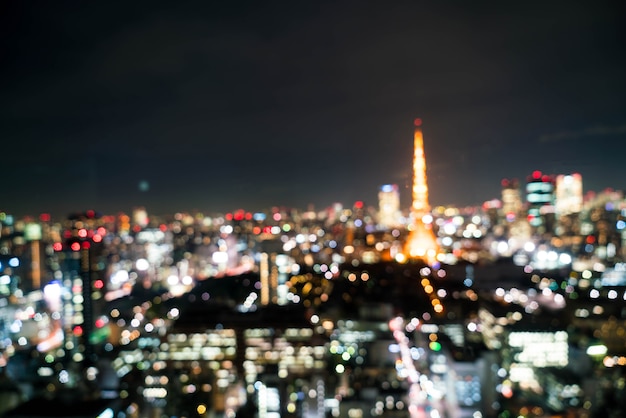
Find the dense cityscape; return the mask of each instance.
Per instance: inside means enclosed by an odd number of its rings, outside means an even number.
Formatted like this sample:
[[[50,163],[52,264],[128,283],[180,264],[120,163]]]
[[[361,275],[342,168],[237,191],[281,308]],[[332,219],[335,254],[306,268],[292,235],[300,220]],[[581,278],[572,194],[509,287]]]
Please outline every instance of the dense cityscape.
[[[237,209],[225,214],[189,213],[155,216],[145,207],[108,215],[92,208],[55,220],[48,213],[18,219],[8,212],[0,212],[0,417],[261,417],[442,417],[622,417],[626,411],[626,199],[621,191],[583,192],[583,177],[579,174],[530,172],[526,180],[502,179],[501,195],[474,207],[430,207],[420,120],[415,121],[412,206],[402,209],[398,185],[381,185],[377,202],[334,203],[324,209],[275,207],[259,212]]]

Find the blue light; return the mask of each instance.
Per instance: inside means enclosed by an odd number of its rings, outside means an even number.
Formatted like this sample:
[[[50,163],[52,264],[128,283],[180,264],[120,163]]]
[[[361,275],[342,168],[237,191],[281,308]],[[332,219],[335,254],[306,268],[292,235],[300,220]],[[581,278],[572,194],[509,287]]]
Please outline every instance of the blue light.
[[[624,220],[619,220],[618,222],[617,220],[616,228],[619,230],[621,230],[625,228],[626,226],[626,222],[622,221]]]
[[[10,259],[8,263],[11,267],[18,267],[20,264],[19,259],[16,257],[14,257]]]

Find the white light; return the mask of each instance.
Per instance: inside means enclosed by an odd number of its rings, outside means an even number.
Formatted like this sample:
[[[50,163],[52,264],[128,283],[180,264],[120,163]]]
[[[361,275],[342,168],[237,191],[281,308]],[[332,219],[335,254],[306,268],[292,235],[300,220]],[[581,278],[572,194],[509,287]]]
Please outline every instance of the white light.
[[[536,248],[534,243],[532,242],[526,242],[524,245],[524,250],[527,252],[533,252],[535,249]]]
[[[99,414],[96,418],[112,418],[114,417],[114,413],[112,409],[110,408],[108,408],[103,411],[103,412]]]
[[[456,227],[453,223],[449,223],[445,224],[443,229],[445,234],[450,235],[456,234],[455,233],[457,228]]]
[[[137,259],[135,265],[136,265],[136,269],[140,271],[147,271],[150,265],[148,261],[148,260],[141,258],[139,259]]]
[[[588,347],[587,352],[586,350],[587,355],[594,356],[601,356],[606,354],[608,349],[605,345],[593,345]]]
[[[69,373],[65,370],[61,370],[59,373],[59,379],[60,383],[68,383],[69,381]]]
[[[572,259],[570,255],[565,253],[563,253],[559,255],[559,262],[566,265],[571,263],[572,261]]]
[[[20,264],[19,259],[16,257],[14,257],[10,259],[9,262],[8,262],[11,267],[18,267]]]
[[[227,262],[229,258],[228,253],[224,252],[217,251],[213,253],[212,258],[213,262],[216,264],[222,264],[227,263]]]
[[[233,231],[233,227],[230,225],[224,225],[220,227],[220,232],[226,234],[231,234]]]
[[[129,279],[129,275],[128,271],[124,270],[119,270],[117,271],[111,275],[110,280],[111,284],[115,285],[127,282]],[[140,270],[139,265],[139,260],[137,260],[137,269]],[[147,264],[147,260],[139,259],[145,261]]]

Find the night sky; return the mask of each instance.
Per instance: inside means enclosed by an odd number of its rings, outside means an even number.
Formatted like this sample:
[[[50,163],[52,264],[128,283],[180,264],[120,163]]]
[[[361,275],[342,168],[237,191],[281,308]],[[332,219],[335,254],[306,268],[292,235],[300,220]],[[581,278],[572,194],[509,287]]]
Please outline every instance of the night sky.
[[[475,205],[500,196],[501,178],[523,179],[537,169],[549,174],[582,173],[584,190],[626,189],[626,8],[623,1],[468,2],[372,1],[224,1],[218,2],[8,1],[0,3],[0,153],[1,159],[0,210],[19,215],[49,212],[58,217],[89,208],[107,213],[130,212],[134,206],[145,206],[148,212],[262,210],[275,205],[306,208],[309,203],[321,209],[335,202],[376,204],[380,185],[393,182],[400,186],[403,205],[409,206],[414,118],[422,118],[431,204]]]

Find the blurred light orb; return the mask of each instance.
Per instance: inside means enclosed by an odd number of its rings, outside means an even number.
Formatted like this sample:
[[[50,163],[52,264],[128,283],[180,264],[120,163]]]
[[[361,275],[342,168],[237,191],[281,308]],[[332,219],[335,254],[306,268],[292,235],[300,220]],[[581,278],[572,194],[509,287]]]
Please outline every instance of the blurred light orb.
[[[139,191],[143,192],[147,192],[148,191],[150,187],[149,182],[145,180],[141,180],[138,185],[138,187]]]

